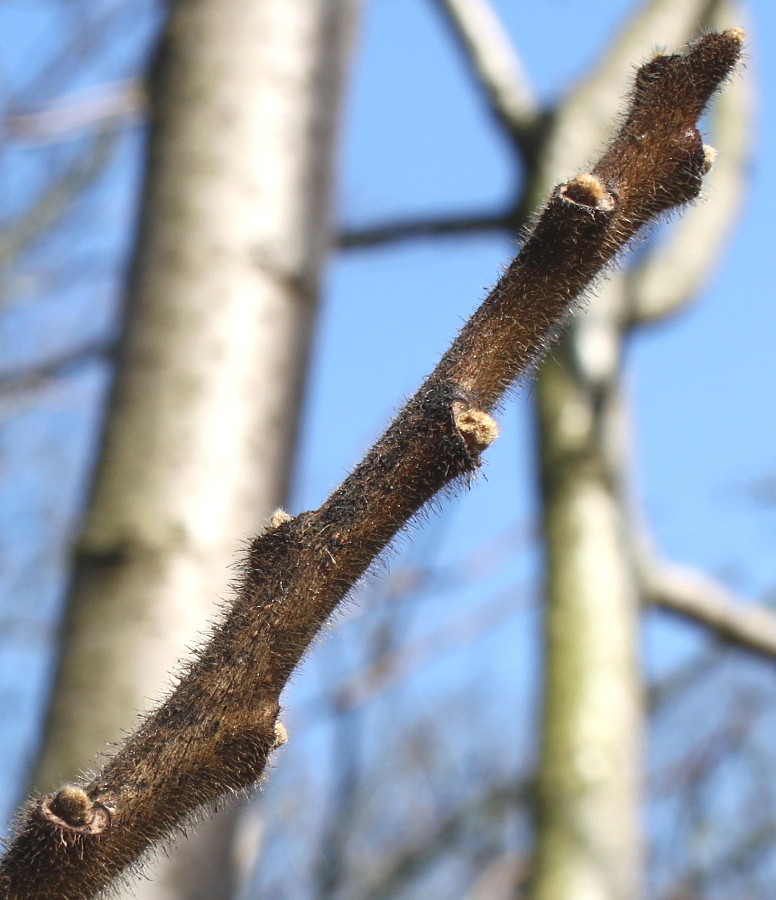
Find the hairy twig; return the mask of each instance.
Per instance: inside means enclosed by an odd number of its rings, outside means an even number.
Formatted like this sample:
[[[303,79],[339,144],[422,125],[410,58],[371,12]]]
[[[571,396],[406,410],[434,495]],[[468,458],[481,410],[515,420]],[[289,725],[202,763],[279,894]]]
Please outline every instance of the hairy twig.
[[[704,187],[704,200],[692,209],[624,274],[625,303],[623,312],[625,325],[638,326],[659,321],[687,307],[720,260],[722,250],[746,193],[746,184],[754,134],[753,74],[745,67],[715,104],[711,117],[711,136],[718,155]],[[718,28],[720,19],[731,21],[736,3],[718,3],[712,21]]]
[[[280,693],[320,628],[394,535],[443,487],[476,471],[481,453],[497,435],[490,413],[517,378],[531,370],[565,316],[633,234],[662,212],[698,197],[709,156],[696,128],[697,117],[738,60],[742,42],[740,29],[702,37],[683,55],[658,55],[638,70],[629,108],[619,132],[591,173],[576,176],[555,189],[523,248],[432,373],[356,469],[319,509],[294,517],[276,513],[248,551],[232,603],[199,655],[186,667],[173,694],[127,739],[89,784],[70,785],[31,801],[20,815],[15,837],[0,865],[0,896],[14,900],[92,897],[147,850],[201,808],[227,792],[250,788],[261,778],[272,750],[286,738],[278,719]]]
[[[597,62],[552,109],[523,196],[519,219],[529,213],[550,185],[581,160],[592,159],[611,132],[618,115],[620,99],[618,86],[629,77],[635,60],[643,57],[657,47],[682,43],[696,32],[699,15],[720,0],[685,0],[681,5],[671,0],[648,0],[643,4],[637,4],[633,14],[624,22],[620,32],[611,39]]]

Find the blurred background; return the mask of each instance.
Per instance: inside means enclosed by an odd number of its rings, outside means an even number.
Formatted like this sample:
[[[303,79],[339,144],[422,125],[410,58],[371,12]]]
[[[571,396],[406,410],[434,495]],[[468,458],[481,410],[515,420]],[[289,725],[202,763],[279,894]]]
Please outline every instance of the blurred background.
[[[277,504],[293,513],[316,507],[351,468],[432,366],[513,254],[529,215],[556,182],[584,169],[606,143],[635,65],[657,50],[672,52],[704,29],[743,25],[747,59],[703,122],[719,155],[700,203],[639,241],[553,348],[537,375],[504,403],[501,431],[474,486],[440,501],[376,567],[307,658],[283,697],[289,736],[260,795],[195,828],[183,849],[160,855],[125,895],[147,898],[472,898],[709,900],[769,896],[776,871],[776,456],[773,430],[776,319],[769,281],[776,171],[773,155],[776,13],[771,3],[712,0],[554,0],[530,5],[512,0],[170,0],[6,0],[0,7],[2,97],[0,237],[0,799],[4,823],[24,796],[85,771],[166,688],[170,672],[229,595],[230,564]]]

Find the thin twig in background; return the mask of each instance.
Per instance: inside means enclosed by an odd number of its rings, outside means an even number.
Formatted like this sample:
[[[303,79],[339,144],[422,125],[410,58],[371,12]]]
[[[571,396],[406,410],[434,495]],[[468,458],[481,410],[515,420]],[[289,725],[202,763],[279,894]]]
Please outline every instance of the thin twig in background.
[[[541,111],[513,43],[503,29],[488,0],[435,0],[456,40],[462,49],[464,58],[472,70],[484,94],[492,115],[514,142],[519,152],[529,157],[536,137],[535,133],[541,122]]]

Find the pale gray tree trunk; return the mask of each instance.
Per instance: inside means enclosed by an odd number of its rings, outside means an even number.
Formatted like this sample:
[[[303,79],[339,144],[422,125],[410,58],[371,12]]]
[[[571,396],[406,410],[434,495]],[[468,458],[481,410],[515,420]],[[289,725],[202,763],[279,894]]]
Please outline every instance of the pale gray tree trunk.
[[[90,502],[77,551],[59,669],[35,783],[43,791],[72,776],[132,725],[134,713],[148,708],[169,687],[169,669],[199,637],[229,589],[230,568],[242,544],[284,498],[292,457],[320,272],[330,243],[329,217],[336,124],[354,0],[179,0],[173,3],[150,84],[151,116],[148,161],[122,350]],[[165,862],[164,873],[137,895],[146,898],[229,897],[231,889],[223,869],[228,851],[226,823],[202,827],[202,837],[189,842],[184,863]]]
[[[616,464],[622,457],[623,427],[616,369],[610,371],[602,389],[587,381],[573,350],[582,330],[597,327],[594,319],[607,296],[616,295],[622,279],[616,279],[598,299],[594,311],[565,337],[562,349],[543,365],[537,384],[546,573],[545,676],[541,758],[537,786],[537,843],[532,900],[634,900],[641,895],[640,775],[643,722],[638,658],[639,590],[629,551],[627,514],[630,504],[622,502],[624,479]]]

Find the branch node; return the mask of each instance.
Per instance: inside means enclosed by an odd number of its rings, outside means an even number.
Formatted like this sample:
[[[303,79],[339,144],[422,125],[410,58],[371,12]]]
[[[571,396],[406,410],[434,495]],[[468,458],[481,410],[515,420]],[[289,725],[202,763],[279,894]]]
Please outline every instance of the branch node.
[[[470,457],[479,456],[498,436],[498,427],[494,418],[484,411],[476,409],[463,408],[463,404],[457,404],[454,408],[454,418],[455,426],[465,445]]]
[[[560,196],[566,200],[583,206],[587,206],[602,211],[611,211],[615,205],[615,198],[600,179],[591,173],[584,173],[576,176],[560,187]]]
[[[77,785],[68,784],[61,787],[53,797],[46,795],[39,802],[39,810],[44,819],[62,828],[86,834],[101,834],[111,825],[111,816],[109,811],[103,804],[93,801],[85,790]]]

